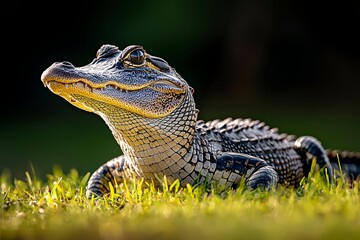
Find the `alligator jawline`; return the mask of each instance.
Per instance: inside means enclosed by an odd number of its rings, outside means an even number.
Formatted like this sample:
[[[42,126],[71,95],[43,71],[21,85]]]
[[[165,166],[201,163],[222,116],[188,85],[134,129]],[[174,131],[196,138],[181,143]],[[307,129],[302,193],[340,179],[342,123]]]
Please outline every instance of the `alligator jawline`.
[[[82,81],[78,81],[70,83],[68,83],[60,82],[55,80],[51,80],[47,82],[46,81],[46,86],[51,88],[51,84],[54,83],[63,85],[67,90],[70,87],[79,89],[88,90],[91,92],[95,91],[93,90],[98,90],[103,91],[103,90],[111,88],[117,90],[121,92],[127,92],[136,91],[143,88],[135,89],[130,89],[132,90],[121,88],[119,87],[114,84],[111,84],[111,83],[100,86],[92,86]]]
[[[55,80],[50,80],[44,83],[44,85],[50,88],[51,88],[51,83],[61,84],[62,85],[67,89],[70,87],[80,89],[87,90],[91,92],[94,92],[94,90],[98,90],[103,91],[107,89],[114,89],[120,92],[131,92],[140,90],[148,87],[154,90],[160,91],[162,91],[155,86],[159,84],[164,85],[165,85],[175,92],[179,93],[184,92],[184,89],[179,86],[168,80],[156,80],[140,86],[138,86],[132,85],[134,86],[127,85],[126,88],[118,86],[116,83],[108,82],[110,83],[99,84],[95,85],[87,83],[81,80],[79,80],[71,82],[63,82]]]

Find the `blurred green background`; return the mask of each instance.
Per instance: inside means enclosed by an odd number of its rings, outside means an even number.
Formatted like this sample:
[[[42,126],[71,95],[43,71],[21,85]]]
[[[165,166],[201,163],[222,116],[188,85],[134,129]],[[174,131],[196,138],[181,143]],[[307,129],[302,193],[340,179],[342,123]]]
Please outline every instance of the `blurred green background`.
[[[59,1],[42,4],[31,1],[20,4],[14,1],[2,9],[2,71],[0,135],[0,172],[7,168],[15,178],[24,178],[24,171],[31,171],[31,164],[39,176],[44,177],[51,172],[54,165],[59,165],[65,172],[74,167],[82,174],[93,171],[104,162],[120,154],[120,150],[107,127],[97,115],[77,109],[42,86],[40,78],[42,72],[55,61],[70,61],[76,66],[85,65],[93,59],[99,46],[107,43],[116,45],[121,49],[131,44],[140,44],[151,54],[166,59],[195,89],[195,96],[201,119],[208,120],[229,117],[249,117],[262,120],[284,132],[297,135],[309,134],[318,138],[326,148],[360,151],[360,102],[359,97],[360,63],[359,38],[358,34],[359,16],[355,3],[349,1],[318,3],[302,1],[223,1],[219,0],[139,1],[114,1],[105,0],[80,3],[73,1]]]

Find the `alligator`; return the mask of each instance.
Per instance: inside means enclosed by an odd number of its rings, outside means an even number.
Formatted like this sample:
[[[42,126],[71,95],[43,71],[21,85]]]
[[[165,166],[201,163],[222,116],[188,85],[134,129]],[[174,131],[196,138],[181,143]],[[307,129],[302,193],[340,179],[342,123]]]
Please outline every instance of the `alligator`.
[[[179,179],[181,186],[209,182],[229,188],[235,188],[243,181],[249,189],[269,189],[280,184],[289,187],[299,186],[301,180],[308,175],[312,164],[315,158],[318,169],[323,169],[326,177],[331,184],[339,175],[339,169],[352,182],[360,176],[360,153],[341,151],[325,150],[320,141],[310,135],[297,137],[279,132],[277,128],[272,128],[261,121],[248,118],[234,118],[218,119],[206,122],[197,119],[199,110],[196,108],[193,96],[194,90],[164,59],[149,54],[140,45],[129,45],[121,51],[116,45],[104,44],[98,50],[94,59],[87,65],[76,67],[68,61],[54,63],[42,73],[41,80],[53,93],[60,96],[76,107],[99,115],[107,124],[124,154],[111,160],[100,166],[91,176],[86,187],[86,195],[100,197],[109,192],[110,184],[121,184],[126,179],[134,177],[154,182],[165,177],[170,183]]]

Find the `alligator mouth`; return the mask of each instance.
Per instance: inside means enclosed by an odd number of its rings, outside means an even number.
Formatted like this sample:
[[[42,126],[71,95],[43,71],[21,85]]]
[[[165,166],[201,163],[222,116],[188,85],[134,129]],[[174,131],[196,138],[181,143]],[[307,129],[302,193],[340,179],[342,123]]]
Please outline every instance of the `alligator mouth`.
[[[51,89],[56,88],[60,86],[64,87],[66,89],[72,89],[83,90],[94,93],[103,92],[110,90],[114,90],[120,92],[125,92],[123,93],[138,91],[147,88],[163,93],[169,93],[180,94],[185,92],[184,86],[167,79],[160,79],[152,81],[142,85],[128,85],[120,84],[114,81],[110,81],[106,83],[101,83],[97,84],[91,83],[85,79],[83,79],[60,81],[56,79],[49,79],[43,82],[45,86]]]
[[[126,85],[113,81],[109,81],[105,83],[92,83],[85,79],[64,79],[53,77],[45,77],[43,80],[44,85],[49,88],[52,92],[64,98],[72,104],[84,110],[92,112],[97,112],[102,111],[98,104],[92,104],[95,102],[101,102],[105,104],[112,105],[149,118],[157,118],[169,115],[182,101],[186,93],[186,86],[181,83],[175,82],[170,79],[157,79],[141,85]]]

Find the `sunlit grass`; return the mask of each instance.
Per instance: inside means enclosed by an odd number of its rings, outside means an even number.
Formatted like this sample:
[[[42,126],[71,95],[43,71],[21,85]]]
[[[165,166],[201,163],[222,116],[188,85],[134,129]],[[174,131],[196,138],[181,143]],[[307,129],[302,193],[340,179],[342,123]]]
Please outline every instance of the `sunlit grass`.
[[[108,195],[100,199],[89,199],[85,197],[85,188],[89,175],[79,176],[75,169],[66,174],[59,168],[55,167],[52,174],[48,175],[45,183],[37,178],[35,174],[25,173],[24,180],[11,180],[10,173],[4,172],[1,176],[1,192],[0,239],[159,239],[237,239],[242,238],[265,239],[334,239],[360,235],[360,201],[359,186],[356,182],[353,187],[349,187],[341,177],[332,185],[317,172],[312,171],[308,178],[304,178],[299,188],[291,189],[280,186],[267,192],[259,191],[249,191],[242,185],[235,191],[205,184],[181,188],[178,182],[170,184],[164,177],[161,189],[156,189],[153,184],[138,180],[130,180],[113,188]]]

